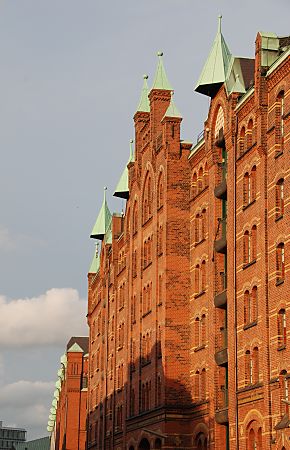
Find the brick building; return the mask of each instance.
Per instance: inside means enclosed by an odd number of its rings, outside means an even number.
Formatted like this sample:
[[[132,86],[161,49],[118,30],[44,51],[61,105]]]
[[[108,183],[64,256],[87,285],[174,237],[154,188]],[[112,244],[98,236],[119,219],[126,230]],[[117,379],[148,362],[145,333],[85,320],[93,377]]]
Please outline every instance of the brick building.
[[[61,367],[58,371],[58,379],[55,385],[56,389],[54,393],[47,429],[51,434],[50,445],[50,450],[85,450],[86,446],[87,403],[88,356],[88,337],[73,337],[68,341],[66,353],[61,358]]]
[[[110,214],[105,197],[91,237],[102,242],[94,258],[88,276],[88,322],[90,329],[89,395],[88,410],[88,449],[154,449],[158,448],[207,449],[289,449],[289,381],[290,377],[289,332],[290,265],[289,261],[290,189],[290,37],[280,38],[272,33],[257,33],[254,59],[233,57],[223,37],[219,20],[218,32],[195,90],[212,98],[203,131],[196,145],[182,141],[180,135],[181,116],[176,107],[160,54],[153,87],[149,91],[146,76],[139,105],[134,116],[135,144],[114,195],[126,199],[125,214]]]

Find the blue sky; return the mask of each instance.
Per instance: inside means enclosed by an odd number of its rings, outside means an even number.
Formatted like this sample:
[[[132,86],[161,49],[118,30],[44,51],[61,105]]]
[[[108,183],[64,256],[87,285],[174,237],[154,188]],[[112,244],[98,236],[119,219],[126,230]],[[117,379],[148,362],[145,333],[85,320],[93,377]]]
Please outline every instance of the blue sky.
[[[216,34],[218,13],[223,13],[223,34],[233,55],[253,57],[256,34],[259,30],[276,32],[280,36],[289,34],[289,0],[222,1],[160,0],[135,1],[63,0],[0,0],[0,148],[1,153],[0,176],[0,317],[3,323],[0,338],[0,420],[29,428],[29,438],[45,435],[45,423],[59,359],[71,334],[86,333],[85,327],[87,272],[94,249],[89,235],[102,200],[104,185],[108,186],[108,200],[112,210],[121,210],[123,203],[110,197],[128,158],[130,140],[134,135],[132,116],[138,103],[144,72],[149,74],[149,84],[153,82],[158,50],[163,50],[167,75],[175,90],[175,102],[183,117],[183,139],[194,141],[201,130],[207,113],[208,99],[192,91]],[[46,308],[47,314],[37,327],[39,307]]]

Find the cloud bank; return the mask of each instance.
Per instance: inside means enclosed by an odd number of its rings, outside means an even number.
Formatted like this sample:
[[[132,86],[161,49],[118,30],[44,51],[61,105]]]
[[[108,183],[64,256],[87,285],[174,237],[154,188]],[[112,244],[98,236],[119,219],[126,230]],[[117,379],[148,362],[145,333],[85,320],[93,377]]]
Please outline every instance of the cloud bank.
[[[3,426],[15,426],[31,430],[33,434],[28,436],[29,439],[46,435],[45,426],[47,422],[49,413],[49,406],[53,397],[54,382],[45,382],[39,381],[33,382],[22,380],[0,387],[0,415],[4,421]]]
[[[86,301],[81,299],[77,290],[70,288],[65,288],[61,289],[53,288],[38,297],[9,300],[4,296],[0,296],[0,345],[2,349],[7,348],[19,348],[52,345],[64,345],[69,338],[74,335],[88,335],[86,323]]]

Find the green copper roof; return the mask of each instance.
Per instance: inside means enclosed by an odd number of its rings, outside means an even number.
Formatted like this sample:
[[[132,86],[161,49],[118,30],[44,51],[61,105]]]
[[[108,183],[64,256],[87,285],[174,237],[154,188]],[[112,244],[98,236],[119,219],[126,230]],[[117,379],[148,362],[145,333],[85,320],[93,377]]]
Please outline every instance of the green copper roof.
[[[97,245],[96,248],[91,264],[89,271],[89,273],[95,274],[96,273],[99,271],[100,263],[100,259]]]
[[[164,67],[162,58],[163,54],[163,52],[158,52],[158,55],[157,53],[159,59],[158,64],[152,89],[167,90],[168,90],[172,91],[173,89],[171,85],[168,80]]]
[[[242,71],[241,66],[240,58],[238,58],[232,57],[229,65],[228,72],[226,76],[226,87],[228,95],[234,92],[237,93],[244,93],[246,92],[243,75]]]
[[[56,414],[56,409],[53,407],[50,408],[50,413],[54,415]]]
[[[150,105],[148,96],[149,92],[148,83],[147,84],[148,75],[145,74],[143,77],[144,81],[143,83],[143,87],[141,93],[141,95],[138,107],[136,112],[150,112]]]
[[[111,222],[104,238],[106,244],[112,244],[112,220]]]
[[[108,207],[106,199],[106,192],[107,188],[104,188],[104,198],[102,206],[90,236],[91,238],[98,239],[102,240],[103,239],[110,224],[111,220],[111,214]]]
[[[173,97],[173,95],[172,94],[170,104],[164,116],[164,117],[181,118],[183,118],[182,117],[174,102]]]
[[[56,399],[54,398],[52,401],[52,407],[53,405],[56,409],[57,407],[57,403],[58,403]]]
[[[231,59],[231,53],[225,41],[221,31],[221,22],[222,16],[219,16],[219,20],[218,31],[213,44],[212,48],[208,57],[194,91],[196,91],[209,96],[213,97],[221,85],[225,81]]]
[[[57,388],[54,392],[54,398],[59,399],[59,392]]]
[[[55,384],[55,386],[57,389],[61,389],[61,383],[59,379],[58,379]]]
[[[130,155],[126,166],[117,185],[117,186],[113,195],[116,197],[127,199],[129,198],[128,174],[128,169],[127,167],[130,162],[134,162],[133,141],[134,140],[130,140]]]
[[[67,353],[72,352],[83,353],[83,351],[81,347],[76,343],[75,343],[69,348],[71,349],[67,350]]]

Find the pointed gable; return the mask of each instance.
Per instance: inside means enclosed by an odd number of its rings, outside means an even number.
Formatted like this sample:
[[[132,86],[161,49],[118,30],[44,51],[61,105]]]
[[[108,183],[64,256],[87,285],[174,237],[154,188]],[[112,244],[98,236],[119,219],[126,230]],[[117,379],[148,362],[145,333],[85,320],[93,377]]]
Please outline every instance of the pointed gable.
[[[167,117],[176,118],[182,118],[181,114],[177,108],[175,104],[173,99],[173,95],[172,94],[170,104],[163,118]]]
[[[104,200],[94,226],[92,231],[90,237],[94,239],[98,239],[103,240],[104,237],[109,226],[111,222],[111,214],[107,204],[106,197],[106,192],[107,188],[104,188]]]
[[[211,50],[204,66],[202,72],[195,88],[195,91],[211,97],[215,97],[214,96],[222,84],[225,82],[227,74],[232,57],[231,53],[226,43],[221,31],[221,22],[222,16],[219,16],[219,20],[218,31],[212,46]]]
[[[96,245],[96,249],[90,266],[89,273],[94,274],[95,274],[99,271],[100,265],[100,260],[99,255],[98,248]]]

